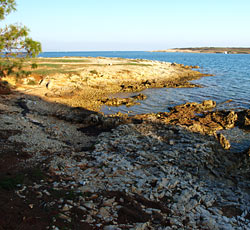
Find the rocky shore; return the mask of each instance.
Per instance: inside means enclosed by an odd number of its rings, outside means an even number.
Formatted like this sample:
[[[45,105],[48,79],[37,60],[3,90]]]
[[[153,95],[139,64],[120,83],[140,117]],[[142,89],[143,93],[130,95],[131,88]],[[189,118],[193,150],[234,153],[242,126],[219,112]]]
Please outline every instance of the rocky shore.
[[[161,87],[163,83],[173,85],[183,84],[182,80],[200,77],[200,73],[194,72],[188,67],[156,62],[152,68],[148,66],[139,66],[137,77],[124,80],[124,75],[117,75],[119,80],[113,84],[105,82],[107,89],[102,85],[102,78],[110,79],[104,76],[98,76],[85,82],[78,80],[85,75],[70,76],[60,75],[43,77],[37,85],[22,84],[9,94],[0,95],[0,140],[1,144],[0,175],[0,229],[102,229],[106,230],[133,229],[137,230],[160,229],[250,229],[250,223],[250,182],[250,149],[240,153],[234,153],[223,148],[215,134],[217,130],[239,126],[249,129],[250,112],[246,111],[234,113],[214,112],[216,104],[212,101],[205,101],[201,104],[191,103],[174,107],[167,113],[150,114],[131,116],[120,114],[108,116],[98,113],[98,108],[103,104],[136,103],[145,98],[141,95],[124,101],[111,97],[109,93],[116,93],[124,90],[137,91],[146,87]],[[139,77],[140,67],[149,74],[155,69],[160,72]],[[104,65],[98,72],[111,71],[113,65]],[[155,78],[164,71],[166,77]],[[106,59],[107,63],[115,62],[111,59]],[[171,71],[167,75],[167,68]],[[109,77],[113,81],[116,77]],[[191,84],[186,81],[185,85]]]
[[[198,66],[186,66],[182,64],[145,60],[112,58],[89,58],[60,58],[48,59],[39,57],[38,62],[48,66],[53,65],[60,65],[56,73],[40,76],[34,75],[19,81],[17,85],[15,79],[9,77],[3,80],[12,84],[16,88],[27,94],[38,96],[48,101],[65,104],[72,107],[82,107],[89,110],[99,111],[101,106],[106,103],[107,100],[112,99],[112,95],[116,93],[129,92],[139,92],[147,88],[153,88],[172,87],[176,88],[185,87],[198,87],[189,81],[197,79],[207,75],[191,69]],[[72,71],[66,73],[59,73],[63,65],[65,69]]]

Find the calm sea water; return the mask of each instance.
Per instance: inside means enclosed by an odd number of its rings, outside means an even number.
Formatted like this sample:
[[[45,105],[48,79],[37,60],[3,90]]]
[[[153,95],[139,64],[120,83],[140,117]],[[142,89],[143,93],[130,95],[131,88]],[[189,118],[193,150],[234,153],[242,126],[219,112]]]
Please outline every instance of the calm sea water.
[[[203,86],[203,88],[162,89],[146,89],[143,93],[147,95],[148,99],[141,102],[141,105],[128,108],[124,106],[118,107],[103,108],[103,112],[108,114],[120,111],[123,112],[131,111],[131,114],[145,113],[152,112],[168,111],[168,107],[183,103],[190,101],[200,102],[207,99],[211,99],[216,101],[219,108],[228,109],[250,109],[250,55],[246,54],[206,54],[184,53],[163,53],[135,51],[130,51],[126,52],[120,51],[109,51],[105,52],[45,52],[40,54],[41,57],[57,57],[72,56],[97,57],[101,56],[106,57],[115,57],[139,59],[145,59],[181,63],[187,65],[196,65],[200,66],[200,72],[212,74],[215,76],[201,78],[200,80],[192,81]],[[232,102],[224,104],[220,104],[228,100],[232,100]],[[131,94],[122,94],[123,98]]]
[[[42,57],[62,57],[66,56],[93,57],[114,57],[155,60],[167,62],[174,62],[189,65],[196,65],[200,66],[199,71],[214,75],[209,77],[204,77],[199,80],[193,81],[203,86],[203,88],[192,88],[168,89],[164,88],[160,89],[148,89],[142,92],[148,96],[147,100],[141,101],[141,105],[138,105],[128,108],[124,106],[116,107],[103,107],[102,111],[106,114],[115,113],[119,111],[125,113],[129,111],[132,114],[136,114],[154,112],[168,111],[168,107],[187,102],[201,102],[204,100],[211,99],[216,101],[219,109],[232,109],[236,110],[245,109],[250,109],[250,55],[246,54],[205,54],[183,53],[163,53],[141,52],[129,52],[46,52],[39,55]],[[227,130],[223,131],[227,138],[232,143],[232,151],[241,151],[250,146],[250,133],[247,133],[237,128],[228,131]],[[133,94],[122,94],[118,96],[125,97],[129,96]],[[233,100],[229,103],[224,104],[222,103],[228,100]]]

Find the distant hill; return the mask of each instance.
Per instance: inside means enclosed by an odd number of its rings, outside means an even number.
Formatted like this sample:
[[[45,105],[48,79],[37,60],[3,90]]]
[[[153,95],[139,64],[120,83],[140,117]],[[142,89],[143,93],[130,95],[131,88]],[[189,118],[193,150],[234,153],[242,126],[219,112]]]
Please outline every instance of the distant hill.
[[[250,54],[250,48],[226,47],[200,47],[196,48],[176,48],[164,50],[156,50],[151,52],[175,52],[192,53],[220,53],[237,54]]]

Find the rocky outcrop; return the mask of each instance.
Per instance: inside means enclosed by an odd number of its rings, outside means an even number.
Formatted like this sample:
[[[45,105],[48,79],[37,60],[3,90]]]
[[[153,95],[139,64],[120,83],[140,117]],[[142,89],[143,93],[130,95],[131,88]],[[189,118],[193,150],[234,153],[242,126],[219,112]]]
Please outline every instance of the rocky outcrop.
[[[167,124],[179,125],[184,127],[193,132],[198,132],[202,134],[215,135],[218,140],[225,149],[229,149],[230,145],[229,141],[221,134],[216,134],[217,131],[225,129],[231,129],[239,125],[242,127],[247,128],[249,123],[249,111],[236,112],[234,111],[213,111],[216,107],[216,102],[211,100],[206,100],[201,103],[190,102],[170,108],[169,107],[170,112],[164,112],[153,114],[136,115],[134,118],[144,120],[149,120],[160,121]]]
[[[188,102],[182,105],[179,105],[172,108],[169,108],[171,112],[177,112],[181,111],[190,112],[188,111],[195,112],[205,112],[203,111],[214,109],[216,106],[216,102],[211,100],[206,100],[201,103],[192,102]]]
[[[102,98],[101,103],[106,105],[109,106],[118,106],[125,105],[127,107],[133,106],[135,105],[139,105],[140,103],[136,101],[141,100],[145,100],[147,98],[146,95],[142,94],[137,94],[139,95],[132,96],[128,98],[109,98],[103,99]]]

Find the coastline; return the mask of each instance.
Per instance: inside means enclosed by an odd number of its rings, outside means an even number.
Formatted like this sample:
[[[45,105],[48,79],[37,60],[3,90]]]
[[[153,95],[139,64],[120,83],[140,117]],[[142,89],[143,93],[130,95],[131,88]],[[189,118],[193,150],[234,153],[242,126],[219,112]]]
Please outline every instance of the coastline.
[[[182,127],[184,123],[188,126],[193,122],[198,122],[195,114],[204,112],[207,116],[201,123],[207,128],[211,121],[212,110],[215,106],[214,102],[208,101],[202,104],[192,103],[173,108],[171,113],[146,114],[130,117],[122,115],[105,116],[99,112],[100,106],[107,103],[106,99],[118,92],[137,92],[150,87],[196,87],[187,81],[200,78],[205,75],[183,65],[142,60],[133,61],[115,58],[88,58],[90,62],[85,62],[81,73],[64,73],[47,75],[42,77],[31,76],[16,86],[15,90],[8,95],[0,95],[1,143],[4,147],[2,152],[0,182],[0,195],[6,204],[3,208],[2,216],[14,214],[24,224],[22,213],[27,213],[28,217],[45,228],[54,225],[59,228],[75,224],[78,228],[91,229],[165,229],[181,228],[200,229],[227,229],[249,225],[250,213],[248,205],[250,198],[246,191],[249,187],[249,151],[236,154],[222,148],[214,136],[203,135],[207,133],[206,129],[202,135],[194,132],[198,125],[193,123],[193,130]],[[223,129],[235,125],[235,114],[218,114],[222,117],[218,121]],[[10,189],[9,194],[15,198],[12,202],[5,194],[5,188]],[[248,127],[248,123],[249,114],[241,114]],[[8,178],[15,185],[4,184]],[[14,180],[22,174],[25,180]],[[14,211],[9,211],[11,206],[15,206]],[[30,85],[30,81],[36,81],[35,85]],[[143,100],[142,95],[136,102]],[[219,116],[213,116],[214,121]],[[172,124],[167,120],[174,120]],[[43,217],[36,220],[36,216]]]
[[[85,58],[72,58],[38,58],[38,63],[42,63],[46,67],[52,65],[62,65],[70,68],[70,72],[64,73],[54,73],[43,76],[36,77],[30,76],[19,85],[15,85],[16,89],[28,94],[38,96],[48,101],[65,104],[74,107],[82,107],[89,110],[99,111],[101,106],[115,93],[130,92],[139,92],[147,88],[165,88],[196,87],[198,86],[189,82],[207,75],[191,69],[198,66],[185,66],[181,64],[163,62],[146,60],[127,59],[117,58],[93,58],[89,57]],[[14,79],[2,79],[13,83]],[[29,82],[35,82],[35,85],[30,85]]]
[[[150,52],[172,52],[189,53],[215,53],[232,54],[250,54],[250,48],[241,48],[231,47],[233,48],[227,47],[201,47],[197,48],[177,48],[162,50],[155,50]]]

